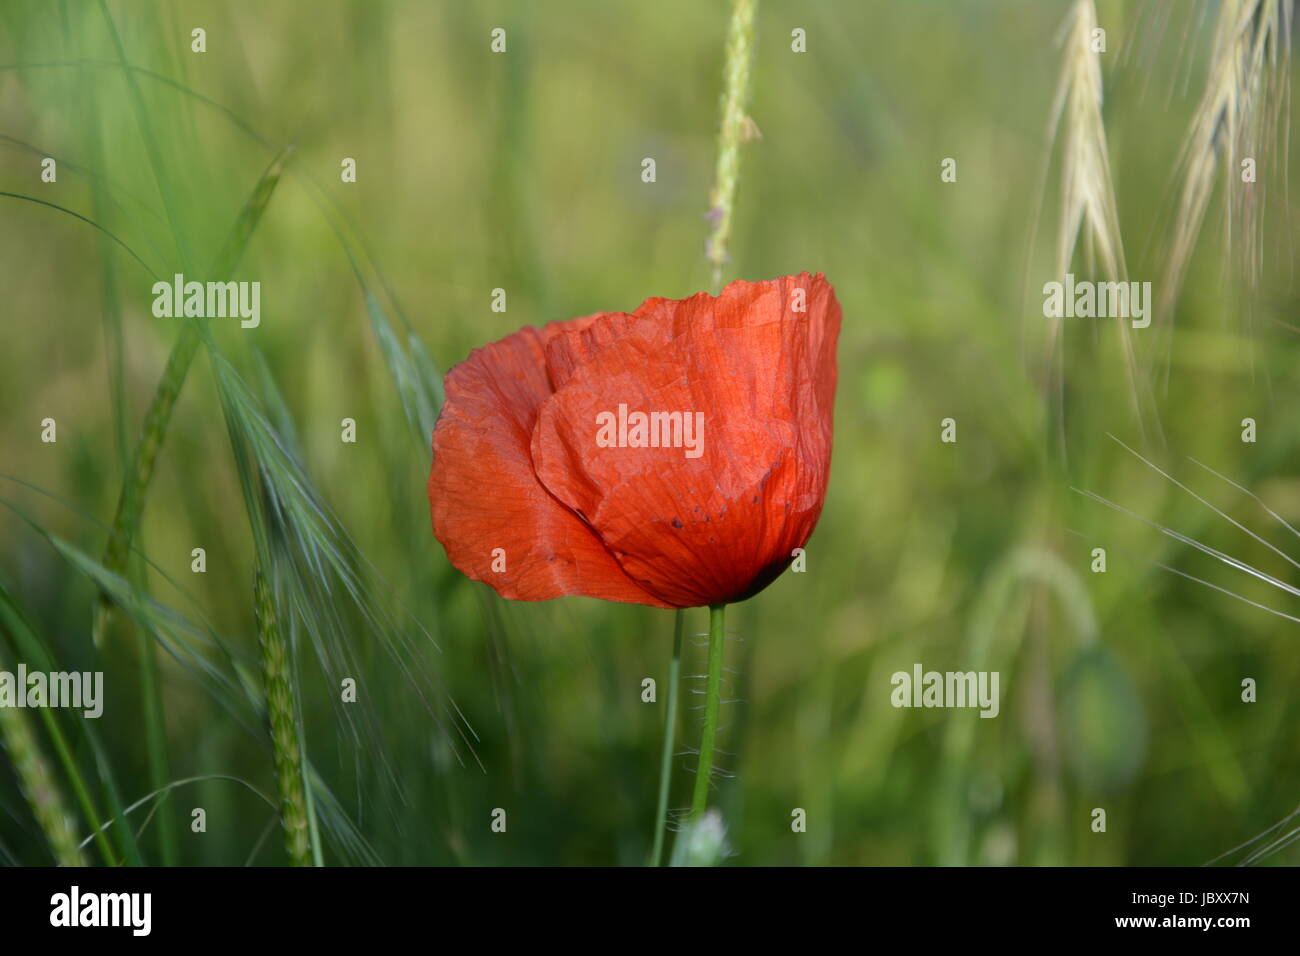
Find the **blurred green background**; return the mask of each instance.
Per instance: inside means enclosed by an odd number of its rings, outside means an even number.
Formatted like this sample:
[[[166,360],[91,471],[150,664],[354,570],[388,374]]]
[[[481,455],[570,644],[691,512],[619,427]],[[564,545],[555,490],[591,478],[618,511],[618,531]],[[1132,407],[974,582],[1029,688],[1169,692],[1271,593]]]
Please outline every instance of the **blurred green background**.
[[[152,793],[140,641],[189,634],[188,653],[159,653],[168,779],[188,781],[109,827],[114,853],[150,862],[283,864],[273,796],[273,753],[261,723],[252,530],[213,363],[202,349],[182,390],[143,512],[137,568],[156,604],[93,646],[93,567],[104,548],[126,467],[180,323],[152,317],[149,273],[103,233],[39,199],[94,220],[163,275],[212,261],[273,156],[290,143],[295,154],[235,272],[262,285],[260,329],[217,320],[212,343],[239,373],[356,549],[360,600],[336,583],[306,602],[294,634],[298,703],[327,863],[642,864],[651,844],[673,614],[576,598],[534,605],[504,603],[451,568],[428,527],[428,445],[410,425],[378,329],[412,330],[440,372],[515,328],[709,289],[705,247],[728,5],[690,2],[108,2],[0,1],[0,192],[0,401],[0,582],[58,668],[105,671],[103,719],[54,715],[102,818]],[[1070,488],[1085,489],[1297,585],[1297,568],[1107,438],[1111,432],[1294,559],[1300,539],[1190,456],[1259,494],[1282,518],[1300,524],[1294,411],[1300,387],[1295,309],[1289,125],[1261,170],[1263,271],[1257,286],[1241,281],[1213,198],[1173,323],[1135,333],[1164,434],[1145,440],[1129,406],[1115,325],[1086,319],[1065,323],[1065,451],[1055,439],[1039,288],[1053,276],[1062,176],[1046,132],[1060,71],[1066,2],[859,2],[760,3],[750,111],[762,137],[744,146],[728,279],[824,271],[845,310],[830,492],[802,574],[788,574],[730,614],[718,806],[736,864],[1201,864],[1264,831],[1300,802],[1300,626],[1180,575],[1180,571],[1299,617],[1300,602]],[[1179,153],[1209,71],[1216,4],[1101,4],[1106,134],[1131,277],[1159,283],[1180,188]],[[890,707],[891,673],[925,669],[1000,671],[1002,715]],[[51,852],[7,760],[0,760],[0,860],[48,864]],[[687,805],[700,712],[682,710],[670,806]],[[32,724],[80,838],[90,830],[43,724]],[[688,645],[683,696],[691,707],[704,665],[698,639]],[[12,633],[2,634],[3,668],[23,659]],[[358,703],[340,702],[339,678],[357,679]],[[59,158],[57,183],[40,182],[43,156]],[[642,678],[659,680],[659,703],[642,703]],[[357,183],[340,183],[341,158],[357,159]],[[488,50],[494,27],[507,30],[507,53]],[[190,572],[193,547],[206,548],[207,573]],[[508,833],[490,831],[492,809],[508,811]],[[492,289],[507,289],[508,312],[490,311]],[[940,182],[943,158],[958,160],[957,182]],[[1258,442],[1241,442],[1242,418],[1257,420]],[[40,442],[44,418],[57,420],[58,443]],[[957,419],[957,443],[939,441],[945,417]],[[192,808],[206,809],[207,832],[190,832]],[[345,417],[357,421],[357,444],[339,441]],[[1107,810],[1107,833],[1090,831],[1094,807]],[[807,30],[807,53],[791,52],[792,29]],[[1240,701],[1245,677],[1258,681],[1258,702]],[[190,52],[193,28],[206,29],[206,53]],[[1107,547],[1107,572],[1089,570],[1097,546]],[[791,832],[793,809],[807,810],[807,833]],[[656,159],[657,182],[641,181],[642,158]],[[1265,861],[1296,862],[1294,846]]]

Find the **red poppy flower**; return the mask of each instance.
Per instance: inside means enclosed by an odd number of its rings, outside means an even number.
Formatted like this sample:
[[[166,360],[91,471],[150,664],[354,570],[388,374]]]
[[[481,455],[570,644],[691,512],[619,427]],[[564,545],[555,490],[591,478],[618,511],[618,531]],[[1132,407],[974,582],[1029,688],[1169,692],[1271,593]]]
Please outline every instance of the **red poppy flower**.
[[[759,282],[732,281],[717,298],[702,293],[683,300],[649,298],[633,313],[605,313],[529,328],[475,351],[446,375],[446,399],[433,435],[434,462],[428,485],[434,533],[457,569],[509,599],[537,601],[572,594],[663,607],[686,607],[735,602],[756,594],[780,574],[811,535],[822,508],[830,463],[840,306],[824,276],[804,274]]]

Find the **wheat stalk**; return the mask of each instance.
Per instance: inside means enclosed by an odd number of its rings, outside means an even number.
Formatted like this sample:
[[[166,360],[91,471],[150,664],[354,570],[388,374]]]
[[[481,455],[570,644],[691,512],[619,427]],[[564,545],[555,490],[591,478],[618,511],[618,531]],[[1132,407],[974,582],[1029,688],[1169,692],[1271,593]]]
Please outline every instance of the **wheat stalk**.
[[[1287,85],[1293,0],[1223,0],[1216,23],[1210,67],[1204,92],[1195,113],[1179,159],[1184,176],[1163,277],[1160,313],[1167,321],[1176,306],[1220,170],[1224,176],[1224,240],[1231,255],[1235,250],[1243,266],[1243,274],[1253,289],[1262,269],[1261,203],[1254,198],[1252,185],[1239,181],[1241,159],[1251,157],[1263,168],[1262,155],[1275,135],[1289,96]]]
[[[756,126],[746,113],[754,38],[755,0],[734,0],[727,41],[719,136],[719,146],[709,214],[713,227],[706,244],[706,256],[713,266],[713,284],[715,293],[720,292],[722,272],[727,262],[734,201],[739,175],[739,157],[741,144],[757,135]]]
[[[1063,25],[1064,51],[1062,69],[1049,118],[1047,140],[1050,148],[1061,138],[1061,201],[1055,262],[1057,277],[1064,277],[1082,246],[1087,272],[1099,271],[1108,281],[1128,282],[1128,274],[1102,112],[1104,92],[1099,53],[1091,41],[1098,22],[1094,0],[1074,0]],[[1144,399],[1146,395],[1129,321],[1117,316],[1131,403],[1145,437]],[[1048,366],[1054,368],[1059,434],[1064,442],[1062,318],[1053,318],[1048,338]]]
[[[307,811],[301,762],[301,752],[297,730],[289,650],[260,560],[255,573],[254,602],[261,651],[268,724],[272,741],[280,802],[280,813],[286,848],[293,866],[310,866]]]
[[[20,789],[49,845],[56,862],[62,866],[85,866],[72,825],[72,818],[67,811],[56,779],[39,746],[35,732],[24,711],[10,707],[0,707],[0,744],[9,753]]]

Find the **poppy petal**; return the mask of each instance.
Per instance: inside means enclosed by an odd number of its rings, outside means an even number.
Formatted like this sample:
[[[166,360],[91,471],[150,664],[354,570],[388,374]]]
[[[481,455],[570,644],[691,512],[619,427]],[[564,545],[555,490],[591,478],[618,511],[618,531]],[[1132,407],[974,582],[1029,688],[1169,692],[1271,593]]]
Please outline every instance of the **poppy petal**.
[[[650,299],[630,316],[609,316],[587,327],[562,330],[547,343],[549,364],[559,372],[556,392],[543,403],[530,445],[537,475],[554,496],[585,519],[632,579],[666,603],[682,607],[742,600],[766,586],[790,563],[792,550],[805,544],[820,514],[828,476],[840,308],[825,277],[802,275],[756,283],[732,282],[717,299],[703,294],[684,300]],[[597,422],[621,411],[660,414],[662,423],[681,412],[683,446],[688,435],[685,416],[703,415],[699,457],[689,457],[687,447],[601,447]]]
[[[529,444],[539,408],[554,391],[545,360],[546,343],[562,331],[573,335],[604,318],[598,315],[548,325],[540,330],[529,327],[474,352],[446,375],[446,399],[433,434],[433,465],[428,484],[434,534],[445,548],[451,563],[470,578],[488,583],[505,598],[530,601],[577,595],[664,607],[668,605],[635,585],[586,524],[547,492],[534,473]]]

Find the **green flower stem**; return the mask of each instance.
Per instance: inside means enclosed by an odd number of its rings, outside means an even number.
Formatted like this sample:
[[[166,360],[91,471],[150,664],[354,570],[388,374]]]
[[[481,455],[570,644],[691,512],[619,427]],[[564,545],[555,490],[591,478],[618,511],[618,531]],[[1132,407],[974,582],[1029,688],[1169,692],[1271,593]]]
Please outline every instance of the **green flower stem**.
[[[724,629],[725,605],[710,605],[710,617],[708,667],[706,683],[704,724],[701,739],[698,767],[691,812],[691,822],[697,822],[702,816],[706,807],[711,779],[716,734],[720,705],[720,694],[725,636]]]
[[[739,176],[740,147],[747,137],[746,130],[751,127],[746,111],[750,79],[750,67],[754,44],[756,0],[734,0],[727,41],[718,153],[715,174],[715,183],[710,199],[710,216],[713,228],[706,246],[706,254],[713,267],[713,281],[715,292],[720,291],[722,271],[727,261],[735,194]]]
[[[268,584],[259,562],[255,575],[254,602],[261,650],[267,709],[267,718],[273,746],[282,825],[287,852],[292,866],[312,866],[309,844],[308,817],[291,679],[289,649],[283,635]]]
[[[665,726],[661,757],[655,833],[651,861],[653,866],[661,866],[671,778],[671,768],[677,718],[681,654],[685,611],[679,608],[675,613],[674,641],[667,690]]]
[[[70,782],[74,795],[92,829],[94,840],[103,857],[105,864],[111,867],[119,865],[118,860],[107,837],[105,830],[106,825],[102,823],[84,779],[77,767],[68,743],[53,714],[48,707],[41,710],[41,716],[56,753]]]

